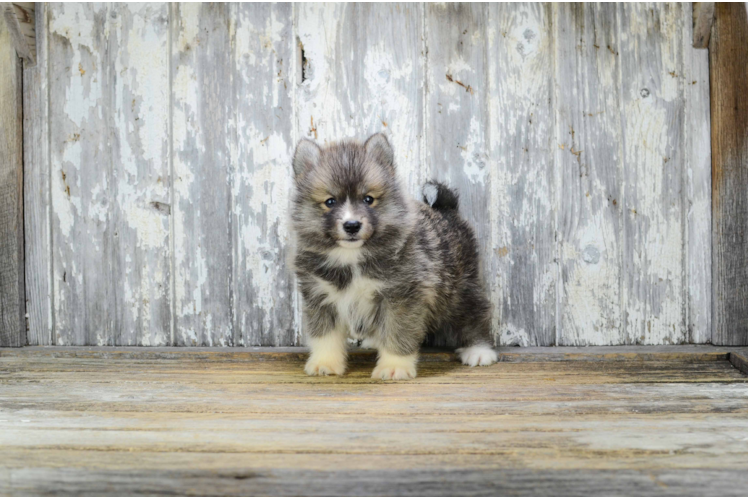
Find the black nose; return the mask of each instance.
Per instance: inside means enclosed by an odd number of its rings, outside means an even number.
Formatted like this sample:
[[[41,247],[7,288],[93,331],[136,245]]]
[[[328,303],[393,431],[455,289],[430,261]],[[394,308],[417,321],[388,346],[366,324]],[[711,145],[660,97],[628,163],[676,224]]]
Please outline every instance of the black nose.
[[[359,231],[361,227],[361,223],[358,221],[346,221],[343,225],[345,232],[351,235],[355,234]]]

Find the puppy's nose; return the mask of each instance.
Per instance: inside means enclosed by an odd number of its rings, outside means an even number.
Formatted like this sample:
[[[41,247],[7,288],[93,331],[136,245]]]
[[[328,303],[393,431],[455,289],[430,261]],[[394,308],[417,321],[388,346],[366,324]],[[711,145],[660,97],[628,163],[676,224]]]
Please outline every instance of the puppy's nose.
[[[346,221],[343,225],[345,232],[351,235],[355,234],[359,231],[361,227],[361,223],[358,221]]]

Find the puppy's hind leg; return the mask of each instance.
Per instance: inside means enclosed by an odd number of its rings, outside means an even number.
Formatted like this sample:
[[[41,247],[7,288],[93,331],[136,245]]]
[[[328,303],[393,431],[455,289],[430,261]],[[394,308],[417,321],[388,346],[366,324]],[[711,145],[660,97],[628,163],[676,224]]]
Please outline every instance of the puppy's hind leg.
[[[460,329],[460,342],[463,347],[460,348],[455,351],[463,364],[473,367],[478,366],[487,366],[496,363],[498,359],[497,353],[493,348],[493,340],[490,330],[490,310],[486,301],[481,301],[480,307],[477,308],[478,313],[471,319],[466,321]]]
[[[496,351],[489,344],[478,344],[468,347],[460,348],[455,351],[463,364],[473,367],[480,365],[481,366],[488,366],[497,362],[498,358]]]

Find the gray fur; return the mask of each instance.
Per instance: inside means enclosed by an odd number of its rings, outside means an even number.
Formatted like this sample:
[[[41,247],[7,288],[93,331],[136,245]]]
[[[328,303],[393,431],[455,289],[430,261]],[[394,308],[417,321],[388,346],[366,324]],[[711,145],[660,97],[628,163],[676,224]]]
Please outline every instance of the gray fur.
[[[396,177],[392,148],[384,135],[376,134],[363,144],[350,140],[319,147],[307,140],[300,142],[293,161],[296,181],[292,212],[292,223],[296,238],[295,269],[303,298],[306,331],[313,338],[328,335],[334,328],[342,326],[353,336],[400,356],[415,354],[429,334],[443,331],[456,336],[460,346],[493,345],[490,329],[490,309],[479,273],[479,259],[474,232],[457,211],[457,195],[440,183],[428,183],[433,197],[428,204],[406,197]],[[341,244],[357,245],[340,228],[347,216],[362,222],[360,249],[341,249]],[[355,297],[346,296],[346,310],[331,298],[343,296],[352,289],[359,290]],[[371,206],[363,200],[372,193],[377,195]],[[332,208],[326,205],[330,197],[336,199]]]
[[[306,139],[299,140],[293,159],[293,168],[295,177],[299,177],[307,171],[314,167],[319,161],[320,149],[313,141]]]

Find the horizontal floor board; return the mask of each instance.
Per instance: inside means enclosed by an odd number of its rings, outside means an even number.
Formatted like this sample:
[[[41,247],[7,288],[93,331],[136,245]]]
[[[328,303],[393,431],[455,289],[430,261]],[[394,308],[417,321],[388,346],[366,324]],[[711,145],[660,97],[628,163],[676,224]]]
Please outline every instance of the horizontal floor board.
[[[0,495],[220,494],[269,495],[518,494],[736,495],[748,488],[748,377],[735,368],[730,352],[718,349],[585,349],[554,353],[548,350],[508,350],[516,362],[476,368],[461,367],[449,353],[425,353],[416,379],[408,382],[377,382],[368,378],[375,361],[372,353],[353,352],[349,373],[343,377],[307,377],[302,370],[306,354],[303,350],[183,350],[64,349],[2,350],[0,358]]]

